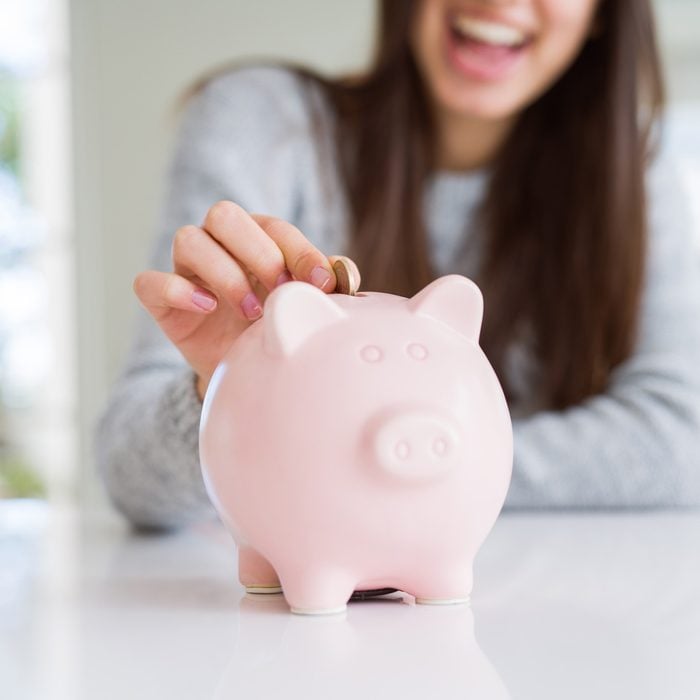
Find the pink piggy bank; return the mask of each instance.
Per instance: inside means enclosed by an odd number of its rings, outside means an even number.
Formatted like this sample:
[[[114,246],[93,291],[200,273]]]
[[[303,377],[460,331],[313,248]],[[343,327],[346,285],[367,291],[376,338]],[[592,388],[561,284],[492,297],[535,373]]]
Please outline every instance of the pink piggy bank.
[[[506,401],[496,375],[477,343],[484,309],[479,287],[465,277],[450,274],[434,281],[410,299],[385,293],[326,294],[306,282],[290,281],[273,290],[265,300],[264,315],[234,341],[212,378],[204,400],[200,430],[200,460],[208,493],[239,548],[239,579],[249,592],[279,592],[280,588],[294,613],[331,613],[344,611],[353,591],[390,587],[414,595],[418,604],[468,602],[472,587],[473,560],[501,510],[510,481],[512,468],[512,427]]]

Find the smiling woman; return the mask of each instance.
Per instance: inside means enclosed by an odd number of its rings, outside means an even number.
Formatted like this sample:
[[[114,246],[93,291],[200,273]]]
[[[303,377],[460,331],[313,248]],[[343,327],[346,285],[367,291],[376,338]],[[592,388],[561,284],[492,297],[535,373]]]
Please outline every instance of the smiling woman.
[[[198,431],[202,397],[222,354],[262,310],[266,296],[289,275],[332,293],[336,285],[329,256],[340,252],[356,260],[365,289],[411,296],[439,275],[457,272],[477,280],[485,296],[485,314],[480,342],[504,385],[514,421],[515,465],[507,507],[634,507],[700,504],[700,475],[696,442],[700,424],[700,271],[691,246],[691,225],[674,163],[656,141],[663,93],[650,3],[640,0],[554,2],[550,0],[385,0],[381,3],[377,51],[368,71],[333,79],[279,65],[226,70],[202,82],[188,104],[173,162],[153,267],[137,275],[133,286],[145,310],[131,354],[97,429],[97,457],[113,502],[136,524],[167,528],[210,513],[198,463]]]

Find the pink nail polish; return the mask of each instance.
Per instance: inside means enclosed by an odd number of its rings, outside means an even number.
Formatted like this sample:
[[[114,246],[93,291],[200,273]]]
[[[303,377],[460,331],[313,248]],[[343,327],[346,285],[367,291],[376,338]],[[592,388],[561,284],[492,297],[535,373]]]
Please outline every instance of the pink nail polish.
[[[250,320],[255,320],[262,315],[262,307],[257,297],[254,293],[250,292],[243,299],[240,305],[246,317]]]
[[[275,286],[277,287],[286,282],[292,281],[292,277],[287,270],[284,270],[277,278]]]
[[[317,266],[313,268],[311,273],[310,278],[311,283],[321,289],[322,289],[327,285],[331,278],[330,273],[321,266]]]
[[[216,300],[208,295],[200,291],[196,290],[191,295],[192,302],[197,306],[207,311],[212,310],[216,305]]]

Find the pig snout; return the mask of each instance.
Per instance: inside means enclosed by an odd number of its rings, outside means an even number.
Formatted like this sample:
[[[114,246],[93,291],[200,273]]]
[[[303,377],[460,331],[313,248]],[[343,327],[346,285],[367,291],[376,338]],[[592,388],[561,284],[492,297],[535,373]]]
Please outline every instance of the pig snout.
[[[403,410],[379,417],[370,424],[370,442],[373,459],[384,471],[407,480],[424,480],[438,477],[454,466],[458,461],[461,451],[459,432],[452,418],[430,411],[407,411]]]

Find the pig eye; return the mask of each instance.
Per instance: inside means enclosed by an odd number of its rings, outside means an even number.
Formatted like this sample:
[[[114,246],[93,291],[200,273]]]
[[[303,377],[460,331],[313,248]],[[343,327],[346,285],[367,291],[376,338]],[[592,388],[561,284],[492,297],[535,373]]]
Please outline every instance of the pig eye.
[[[419,361],[426,359],[428,355],[428,351],[426,347],[419,343],[412,343],[407,346],[406,350],[409,356],[414,359]]]
[[[374,345],[367,345],[361,349],[360,354],[361,358],[366,362],[375,363],[381,361],[383,357],[383,353],[379,347]]]

